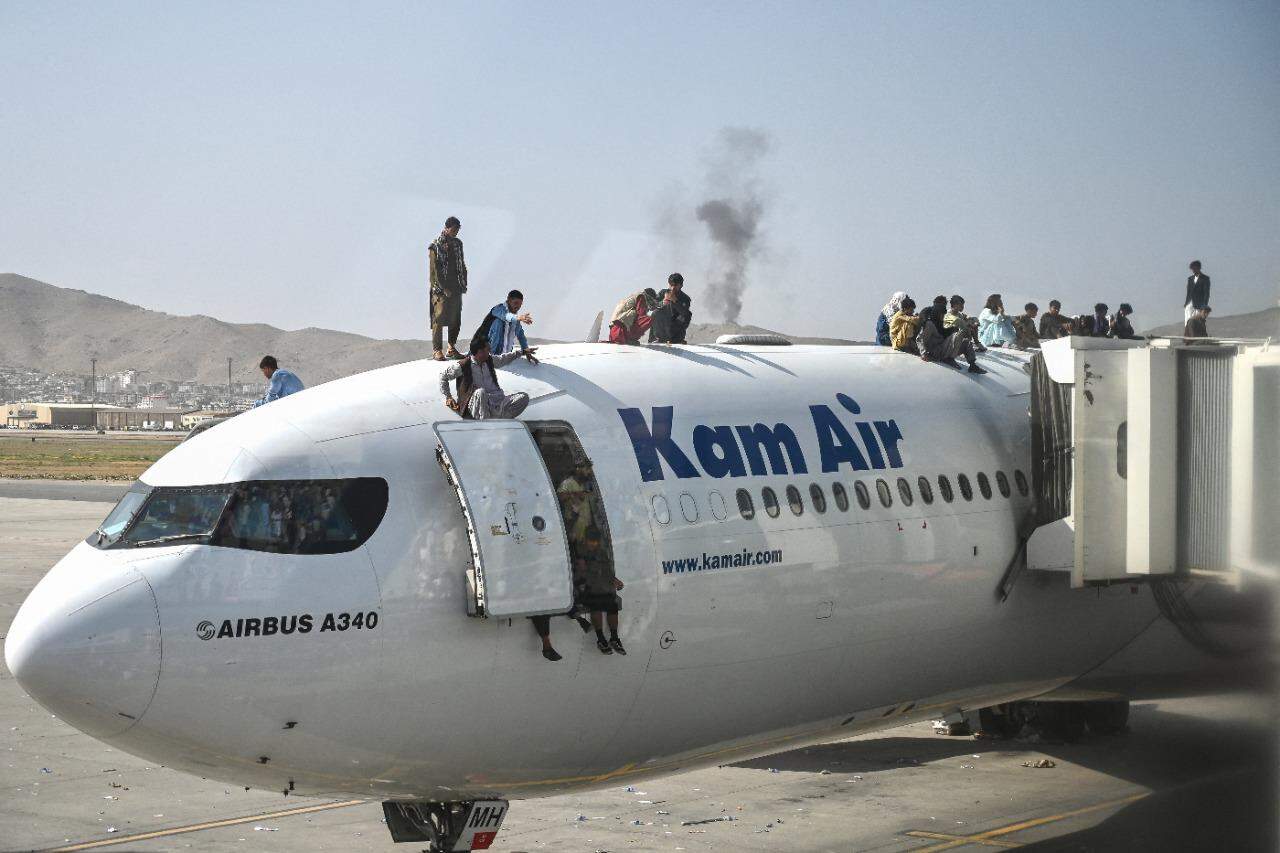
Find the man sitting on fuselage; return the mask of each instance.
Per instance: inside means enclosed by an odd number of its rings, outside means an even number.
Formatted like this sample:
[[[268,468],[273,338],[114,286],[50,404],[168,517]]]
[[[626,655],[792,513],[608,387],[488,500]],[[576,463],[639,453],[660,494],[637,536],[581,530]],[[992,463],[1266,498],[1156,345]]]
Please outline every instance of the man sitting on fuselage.
[[[527,348],[495,356],[491,355],[488,340],[476,339],[471,342],[468,356],[442,370],[440,377],[440,389],[447,407],[467,419],[482,420],[494,418],[516,419],[529,404],[529,396],[521,391],[507,396],[502,390],[496,378],[496,368],[501,367],[522,356],[534,365],[538,363],[534,355],[536,348]],[[451,392],[450,384],[457,381],[457,400]]]

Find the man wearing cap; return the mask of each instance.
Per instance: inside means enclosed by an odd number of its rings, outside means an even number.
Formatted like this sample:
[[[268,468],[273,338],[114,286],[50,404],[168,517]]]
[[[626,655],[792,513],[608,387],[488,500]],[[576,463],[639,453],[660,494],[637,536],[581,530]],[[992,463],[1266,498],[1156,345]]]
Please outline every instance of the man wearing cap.
[[[668,277],[668,288],[661,293],[662,305],[653,312],[648,341],[652,343],[686,344],[686,333],[691,321],[691,298],[683,292],[684,278],[677,271]]]
[[[652,313],[660,306],[661,302],[655,290],[650,287],[627,297],[619,303],[612,315],[608,339],[611,343],[622,344],[637,344],[652,324]]]

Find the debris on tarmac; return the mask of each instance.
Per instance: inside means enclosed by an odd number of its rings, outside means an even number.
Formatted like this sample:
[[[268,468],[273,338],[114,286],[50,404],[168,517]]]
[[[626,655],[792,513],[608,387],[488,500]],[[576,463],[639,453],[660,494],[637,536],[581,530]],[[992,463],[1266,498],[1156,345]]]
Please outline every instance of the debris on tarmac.
[[[720,822],[729,822],[737,820],[736,816],[726,815],[705,819],[689,821],[682,821],[680,826],[695,826]]]
[[[1050,759],[1044,758],[1034,762],[1023,762],[1021,766],[1029,768],[1052,768],[1056,767],[1056,763]]]

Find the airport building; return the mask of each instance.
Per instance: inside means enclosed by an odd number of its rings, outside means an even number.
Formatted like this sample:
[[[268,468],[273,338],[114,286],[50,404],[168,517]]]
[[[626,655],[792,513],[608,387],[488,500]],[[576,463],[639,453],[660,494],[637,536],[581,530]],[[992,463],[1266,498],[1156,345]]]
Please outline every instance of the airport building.
[[[202,423],[218,419],[229,417],[232,413],[225,410],[199,410],[182,415],[181,420],[181,426],[185,429],[191,429]]]
[[[106,430],[172,430],[184,428],[183,417],[191,413],[189,409],[175,408],[139,408],[131,409],[115,407],[99,408],[97,414],[97,427]]]
[[[88,403],[51,403],[20,402],[4,404],[6,426],[29,428],[69,428],[74,427],[93,428],[95,421],[95,412],[99,415],[106,410],[113,410],[118,407],[101,404],[95,405]]]

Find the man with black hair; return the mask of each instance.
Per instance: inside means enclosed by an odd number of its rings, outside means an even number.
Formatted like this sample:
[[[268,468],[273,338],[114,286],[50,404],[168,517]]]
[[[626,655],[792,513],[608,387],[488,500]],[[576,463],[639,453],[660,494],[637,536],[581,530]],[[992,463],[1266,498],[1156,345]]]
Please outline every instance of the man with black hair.
[[[511,290],[505,302],[495,305],[486,317],[482,330],[490,345],[491,354],[498,355],[515,350],[528,350],[528,343],[521,325],[531,325],[533,321],[530,313],[519,313],[523,303],[523,294],[518,290]]]
[[[462,357],[456,348],[461,323],[462,295],[467,291],[467,271],[463,251],[463,243],[458,237],[461,225],[457,217],[449,216],[442,232],[428,247],[431,294],[431,320],[433,351],[433,358],[438,361]],[[442,332],[446,326],[448,330],[448,353],[443,352]]]
[[[969,373],[982,374],[988,372],[976,364],[976,356],[973,344],[966,334],[961,332],[957,324],[947,328],[944,324],[947,308],[947,298],[939,294],[934,300],[932,305],[927,307],[921,312],[917,346],[922,359],[926,361],[938,361],[953,367],[959,367],[956,357],[963,354],[968,363]]]
[[[534,355],[536,348],[527,348],[498,355],[491,355],[488,340],[475,338],[470,344],[468,356],[442,370],[440,376],[440,390],[448,408],[459,413],[465,419],[483,420],[496,418],[511,419],[518,417],[528,405],[529,397],[524,391],[508,395],[503,392],[497,380],[496,369],[522,356],[532,364],[538,363]],[[450,383],[457,382],[457,400],[451,392]]]
[[[1210,289],[1210,277],[1202,272],[1202,265],[1200,260],[1192,260],[1189,265],[1191,275],[1187,278],[1186,292],[1184,303],[1184,322],[1190,322],[1196,310],[1209,305]]]
[[[278,399],[303,390],[305,386],[297,376],[290,371],[279,368],[277,359],[270,355],[265,355],[260,362],[259,367],[269,382],[267,389],[263,397],[253,403],[251,407],[255,408]]]
[[[1110,337],[1110,321],[1108,313],[1108,305],[1105,303],[1097,303],[1090,324],[1090,335],[1098,337]]]
[[[686,333],[691,321],[691,298],[683,292],[684,278],[677,271],[668,277],[668,288],[661,293],[661,305],[652,314],[648,342],[680,344],[686,343]]]
[[[1035,303],[1029,302],[1024,305],[1024,313],[1013,319],[1015,334],[1014,346],[1023,350],[1040,347],[1040,342],[1035,319],[1039,310]]]
[[[1142,339],[1135,332],[1129,317],[1133,312],[1132,306],[1128,303],[1121,303],[1116,314],[1111,317],[1109,324],[1111,337],[1122,339]]]
[[[1061,302],[1055,299],[1050,301],[1047,312],[1039,318],[1039,337],[1043,340],[1065,337],[1071,335],[1071,321],[1069,317],[1061,314]]]

